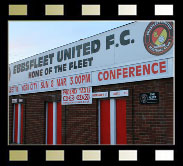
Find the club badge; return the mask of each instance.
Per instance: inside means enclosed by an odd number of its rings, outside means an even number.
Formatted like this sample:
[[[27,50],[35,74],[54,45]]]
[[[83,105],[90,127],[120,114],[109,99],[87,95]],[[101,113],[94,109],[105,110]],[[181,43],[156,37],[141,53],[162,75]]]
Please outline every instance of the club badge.
[[[172,48],[173,44],[173,22],[160,21],[158,22],[151,22],[147,27],[144,34],[144,45],[147,51],[151,54],[159,56],[160,55],[164,54],[170,50]]]

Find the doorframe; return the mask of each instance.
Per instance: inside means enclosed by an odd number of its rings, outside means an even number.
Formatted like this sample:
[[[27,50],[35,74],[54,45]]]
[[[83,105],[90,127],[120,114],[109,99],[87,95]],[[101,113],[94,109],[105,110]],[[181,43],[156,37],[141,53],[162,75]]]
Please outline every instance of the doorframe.
[[[45,140],[45,144],[47,144],[47,139],[48,133],[47,129],[48,131],[48,103],[53,103],[53,134],[52,132],[53,136],[53,145],[56,145],[57,143],[57,105],[58,101],[46,101],[46,105],[45,103],[46,107],[46,128],[45,137],[46,135]]]
[[[110,100],[110,145],[115,145],[116,143],[116,103],[114,98],[107,98],[105,99],[99,99],[98,102],[98,143],[99,145],[101,141],[100,140],[100,101],[103,100]],[[111,123],[112,122],[114,123]]]
[[[111,145],[115,145],[116,143],[116,102],[114,101],[117,101],[113,98],[110,98],[110,138],[111,142],[110,143]]]
[[[21,108],[23,107],[21,107],[23,103],[19,103],[15,103],[14,105],[13,103],[13,141],[15,144],[15,137],[14,139],[15,135],[15,110],[16,112],[15,107],[16,104],[18,105],[18,111],[17,109],[18,113],[18,118],[17,116],[18,120],[18,124],[17,129],[18,127],[17,132],[17,144],[21,144],[21,134],[24,134],[20,132],[23,130],[21,130],[21,126],[22,120],[21,118],[23,118],[21,115],[22,109]]]
[[[101,143],[100,138],[101,138],[100,133],[100,115],[101,117],[100,113],[101,109],[100,111],[100,101],[103,100],[110,100],[110,145],[116,145],[117,141],[117,137],[116,132],[117,131],[116,126],[116,100],[118,99],[122,99],[127,100],[124,98],[117,97],[113,98],[108,98],[102,99],[98,99],[98,144],[100,144]]]

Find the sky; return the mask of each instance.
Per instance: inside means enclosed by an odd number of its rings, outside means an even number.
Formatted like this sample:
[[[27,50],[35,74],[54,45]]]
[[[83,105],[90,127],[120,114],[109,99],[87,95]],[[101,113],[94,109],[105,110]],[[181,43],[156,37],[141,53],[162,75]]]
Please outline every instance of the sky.
[[[8,39],[9,51],[9,64],[20,60],[46,51],[81,39],[89,37],[108,30],[127,24],[133,21],[9,21],[8,27],[9,29]]]

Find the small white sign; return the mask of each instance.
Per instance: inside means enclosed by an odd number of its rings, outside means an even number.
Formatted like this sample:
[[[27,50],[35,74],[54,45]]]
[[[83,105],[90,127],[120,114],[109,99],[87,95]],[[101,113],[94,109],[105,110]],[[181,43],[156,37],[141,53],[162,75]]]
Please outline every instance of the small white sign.
[[[92,94],[92,98],[107,98],[108,96],[108,92],[96,92]]]
[[[19,99],[19,103],[23,103],[23,99]]]
[[[110,91],[110,97],[116,97],[129,96],[129,94],[128,90],[121,90],[119,91]]]
[[[83,88],[69,89],[62,90],[62,105],[78,104],[92,104],[92,87],[81,87]]]
[[[16,99],[12,99],[12,103],[14,104],[18,102],[18,100]]]

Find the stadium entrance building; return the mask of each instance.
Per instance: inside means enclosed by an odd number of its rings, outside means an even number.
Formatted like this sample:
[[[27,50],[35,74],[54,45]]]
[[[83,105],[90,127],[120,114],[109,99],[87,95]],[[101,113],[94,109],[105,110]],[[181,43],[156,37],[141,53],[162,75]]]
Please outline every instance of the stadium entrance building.
[[[113,144],[174,144],[174,112],[173,105],[174,95],[173,91],[174,65],[174,22],[161,21],[151,22],[150,21],[140,22],[137,21],[132,23],[68,44],[16,62],[9,65],[9,144]]]

